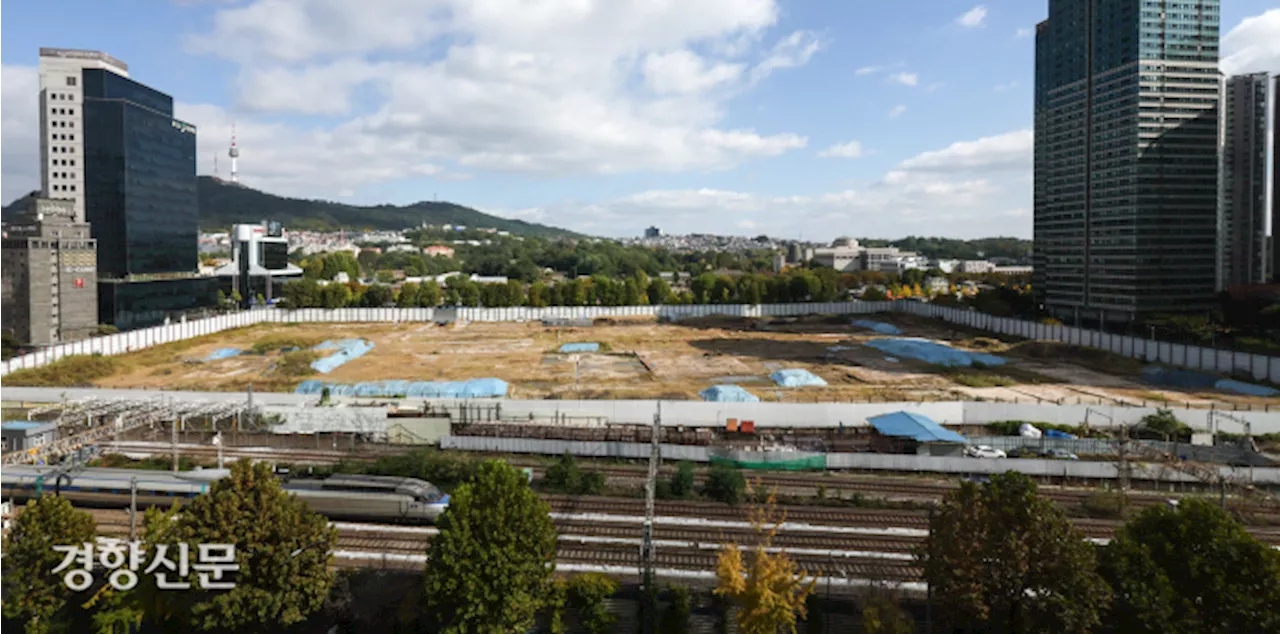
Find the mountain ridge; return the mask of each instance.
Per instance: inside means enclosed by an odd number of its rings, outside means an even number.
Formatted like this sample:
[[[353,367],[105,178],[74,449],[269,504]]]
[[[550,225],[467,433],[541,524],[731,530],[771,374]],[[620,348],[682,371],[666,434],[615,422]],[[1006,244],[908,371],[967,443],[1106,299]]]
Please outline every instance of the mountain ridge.
[[[237,223],[255,223],[266,219],[279,220],[290,230],[399,230],[427,224],[436,225],[461,225],[478,228],[490,228],[525,236],[554,237],[583,237],[583,234],[555,227],[490,215],[466,206],[448,202],[421,201],[407,205],[380,204],[368,206],[350,205],[333,201],[284,197],[207,176],[199,176],[197,181],[199,205],[199,226],[201,231],[224,230]],[[36,191],[7,204],[0,214],[6,222]]]

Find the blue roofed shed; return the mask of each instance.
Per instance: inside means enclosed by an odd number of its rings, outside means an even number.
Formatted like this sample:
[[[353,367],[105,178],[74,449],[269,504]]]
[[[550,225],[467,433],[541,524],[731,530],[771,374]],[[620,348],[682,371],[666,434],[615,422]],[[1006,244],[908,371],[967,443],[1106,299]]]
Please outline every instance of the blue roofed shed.
[[[899,411],[869,418],[868,421],[876,431],[872,440],[872,449],[884,453],[911,453],[931,455],[954,455],[962,452],[962,446],[968,443],[967,439],[958,433],[944,428],[927,416],[911,412]]]

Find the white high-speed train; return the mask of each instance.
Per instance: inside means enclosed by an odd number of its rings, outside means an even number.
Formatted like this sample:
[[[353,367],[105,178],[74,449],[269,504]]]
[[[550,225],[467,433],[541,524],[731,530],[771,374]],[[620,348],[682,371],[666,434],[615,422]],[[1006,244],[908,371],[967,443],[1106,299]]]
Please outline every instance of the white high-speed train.
[[[207,491],[220,474],[212,471],[198,471],[176,474],[144,470],[91,468],[54,478],[51,468],[17,465],[5,467],[0,474],[0,497],[20,502],[39,496],[55,493],[80,506],[119,508],[130,505],[130,478],[137,478],[137,505],[142,508],[150,506],[171,506],[176,500],[181,504]],[[412,478],[360,475],[334,475],[321,479],[299,479],[282,481],[283,488],[308,504],[311,509],[332,519],[363,521],[433,523],[449,505],[449,496],[430,483]]]

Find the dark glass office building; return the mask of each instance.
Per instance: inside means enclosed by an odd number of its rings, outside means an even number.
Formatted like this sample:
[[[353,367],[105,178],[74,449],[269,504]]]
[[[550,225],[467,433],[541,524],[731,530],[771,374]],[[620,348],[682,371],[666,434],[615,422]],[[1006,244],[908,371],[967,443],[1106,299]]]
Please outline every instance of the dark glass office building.
[[[86,69],[82,71],[86,218],[98,243],[99,311],[101,321],[123,329],[156,324],[177,313],[214,305],[216,297],[210,295],[210,282],[195,277],[197,272],[198,212],[195,127],[173,118],[172,97],[132,80],[100,69]]]
[[[1218,71],[1219,0],[1049,0],[1049,18],[1036,27],[1034,186],[1034,287],[1038,300],[1055,315],[1069,322],[1130,322],[1152,313],[1198,311],[1213,308],[1217,273],[1217,240],[1220,91]]]

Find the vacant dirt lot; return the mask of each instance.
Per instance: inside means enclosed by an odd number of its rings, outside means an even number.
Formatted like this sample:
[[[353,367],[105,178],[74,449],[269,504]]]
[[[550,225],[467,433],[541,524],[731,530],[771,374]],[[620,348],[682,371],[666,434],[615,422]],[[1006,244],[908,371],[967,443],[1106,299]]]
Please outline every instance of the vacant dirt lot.
[[[975,397],[1006,400],[1084,402],[1139,402],[1163,397],[1176,402],[1263,403],[1261,399],[1150,388],[1136,378],[1136,364],[1109,365],[1096,359],[1073,359],[1056,351],[1038,350],[951,328],[945,323],[904,315],[879,315],[877,320],[898,325],[906,336],[931,338],[962,348],[1004,355],[1010,363],[1000,368],[954,372],[907,358],[893,358],[861,344],[882,336],[848,324],[848,318],[818,317],[779,320],[711,319],[668,324],[645,321],[617,321],[592,327],[552,328],[536,323],[468,324],[340,324],[261,325],[123,356],[120,372],[96,382],[100,386],[209,390],[241,390],[252,383],[257,390],[289,390],[308,377],[341,383],[383,379],[450,380],[495,377],[508,381],[512,398],[649,398],[696,399],[698,391],[718,383],[738,383],[764,400],[827,401],[932,400]],[[376,344],[374,350],[326,374],[285,376],[277,367],[282,355],[278,348],[216,361],[203,361],[216,348],[250,349],[257,344],[295,341],[302,345],[343,338],[364,338]],[[777,388],[767,375],[783,368],[804,368],[827,380],[828,388]],[[591,341],[602,345],[599,353],[559,354],[560,344]]]

